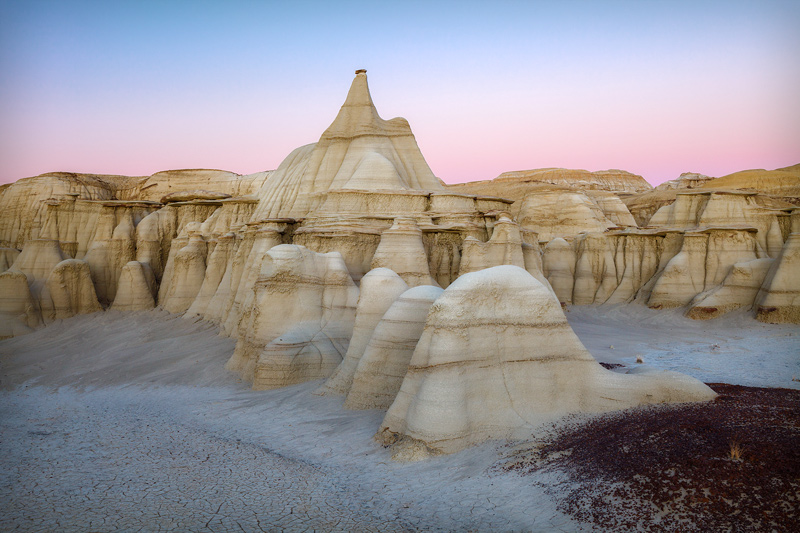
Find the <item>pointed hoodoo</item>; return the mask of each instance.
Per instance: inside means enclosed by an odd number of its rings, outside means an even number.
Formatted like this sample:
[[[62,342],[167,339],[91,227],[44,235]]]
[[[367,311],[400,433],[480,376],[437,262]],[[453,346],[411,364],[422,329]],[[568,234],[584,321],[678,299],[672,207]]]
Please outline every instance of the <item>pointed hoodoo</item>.
[[[259,192],[260,202],[253,216],[254,220],[285,217],[298,218],[306,217],[323,203],[328,192],[333,190],[362,192],[366,190],[399,191],[417,190],[436,191],[444,188],[426,162],[417,144],[408,122],[403,117],[385,120],[380,117],[371,98],[365,70],[359,69],[356,74],[344,103],[335,119],[322,135],[316,144],[297,149],[285,159]]]
[[[374,105],[369,89],[365,69],[358,69],[346,98],[335,120],[322,135],[320,140],[350,139],[363,135],[402,136],[412,135],[408,122],[402,118],[396,118],[386,121],[380,117]]]

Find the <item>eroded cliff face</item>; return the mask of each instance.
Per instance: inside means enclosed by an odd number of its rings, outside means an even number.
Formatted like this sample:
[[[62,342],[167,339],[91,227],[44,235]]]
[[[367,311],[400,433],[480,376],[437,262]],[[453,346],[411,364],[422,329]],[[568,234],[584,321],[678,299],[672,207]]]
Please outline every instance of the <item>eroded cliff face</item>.
[[[238,343],[227,367],[261,390],[324,378],[320,393],[344,395],[347,409],[389,409],[379,438],[407,450],[452,451],[485,439],[514,437],[562,413],[611,409],[607,396],[613,391],[616,407],[652,402],[708,400],[708,390],[677,376],[619,377],[600,368],[577,340],[563,317],[562,306],[637,302],[655,308],[684,307],[689,317],[703,319],[748,307],[759,320],[798,323],[800,207],[767,201],[757,192],[708,189],[668,189],[673,198],[639,224],[621,197],[649,189],[640,177],[620,171],[594,172],[549,169],[510,174],[469,187],[446,187],[431,173],[405,119],[383,120],[374,108],[364,72],[358,71],[339,115],[315,144],[298,148],[274,171],[244,176],[213,170],[167,171],[144,177],[50,174],[22,180],[3,189],[0,198],[0,338],[23,334],[59,319],[109,308],[132,312],[155,307],[215,323]],[[519,378],[543,382],[548,398],[529,392]],[[434,392],[441,386],[454,393],[453,400],[444,400]],[[469,408],[477,401],[488,401],[489,410]],[[531,351],[544,338],[553,346]],[[520,403],[535,405],[521,416]]]

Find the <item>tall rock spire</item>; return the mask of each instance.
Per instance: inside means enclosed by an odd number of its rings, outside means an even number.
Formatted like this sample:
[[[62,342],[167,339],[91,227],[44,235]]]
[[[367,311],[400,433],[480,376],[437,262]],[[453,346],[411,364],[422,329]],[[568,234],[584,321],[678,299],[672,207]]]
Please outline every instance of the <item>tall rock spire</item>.
[[[422,190],[440,190],[444,187],[431,171],[419,149],[408,122],[404,118],[382,119],[374,106],[367,83],[366,70],[359,69],[356,74],[344,103],[335,119],[315,144],[297,149],[288,156],[260,191],[260,201],[253,218],[305,217],[321,205],[327,192],[333,190],[387,191]]]
[[[358,69],[352,83],[346,99],[334,121],[323,134],[319,141],[342,138],[349,138],[364,135],[399,136],[413,136],[408,122],[402,118],[395,118],[388,121],[381,119],[375,107],[369,89],[366,73],[365,69]]]

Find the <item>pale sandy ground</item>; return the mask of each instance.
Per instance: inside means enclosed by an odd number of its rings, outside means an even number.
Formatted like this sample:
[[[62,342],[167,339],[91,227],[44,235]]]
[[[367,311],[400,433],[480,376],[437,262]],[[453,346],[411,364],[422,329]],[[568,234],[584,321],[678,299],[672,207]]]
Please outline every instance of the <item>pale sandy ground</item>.
[[[450,456],[409,464],[397,463],[371,438],[381,421],[382,411],[343,411],[341,399],[311,395],[319,382],[274,391],[252,392],[222,367],[233,349],[233,341],[217,336],[213,326],[158,312],[125,314],[110,312],[72,318],[26,336],[0,342],[0,530],[51,531],[175,531],[340,530],[345,531],[424,530],[482,530],[573,531],[588,529],[555,510],[561,489],[557,473],[522,476],[490,469],[508,449],[493,442]],[[709,323],[695,323],[675,313],[657,313],[638,306],[616,306],[604,308],[571,308],[568,316],[577,333],[599,360],[634,365],[637,354],[653,366],[684,371],[707,381],[799,388],[792,375],[800,377],[800,327],[763,325],[742,314]]]

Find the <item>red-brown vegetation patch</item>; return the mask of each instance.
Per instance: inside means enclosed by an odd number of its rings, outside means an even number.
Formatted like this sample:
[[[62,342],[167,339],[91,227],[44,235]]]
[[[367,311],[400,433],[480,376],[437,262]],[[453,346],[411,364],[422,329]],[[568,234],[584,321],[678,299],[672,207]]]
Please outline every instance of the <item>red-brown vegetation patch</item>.
[[[560,509],[579,520],[617,531],[635,530],[656,531],[800,531],[800,390],[755,388],[722,384],[709,384],[720,395],[712,402],[636,409],[600,417],[583,424],[560,431],[550,440],[534,449],[516,453],[501,468],[526,473],[545,468],[564,472],[571,488],[559,504]]]

